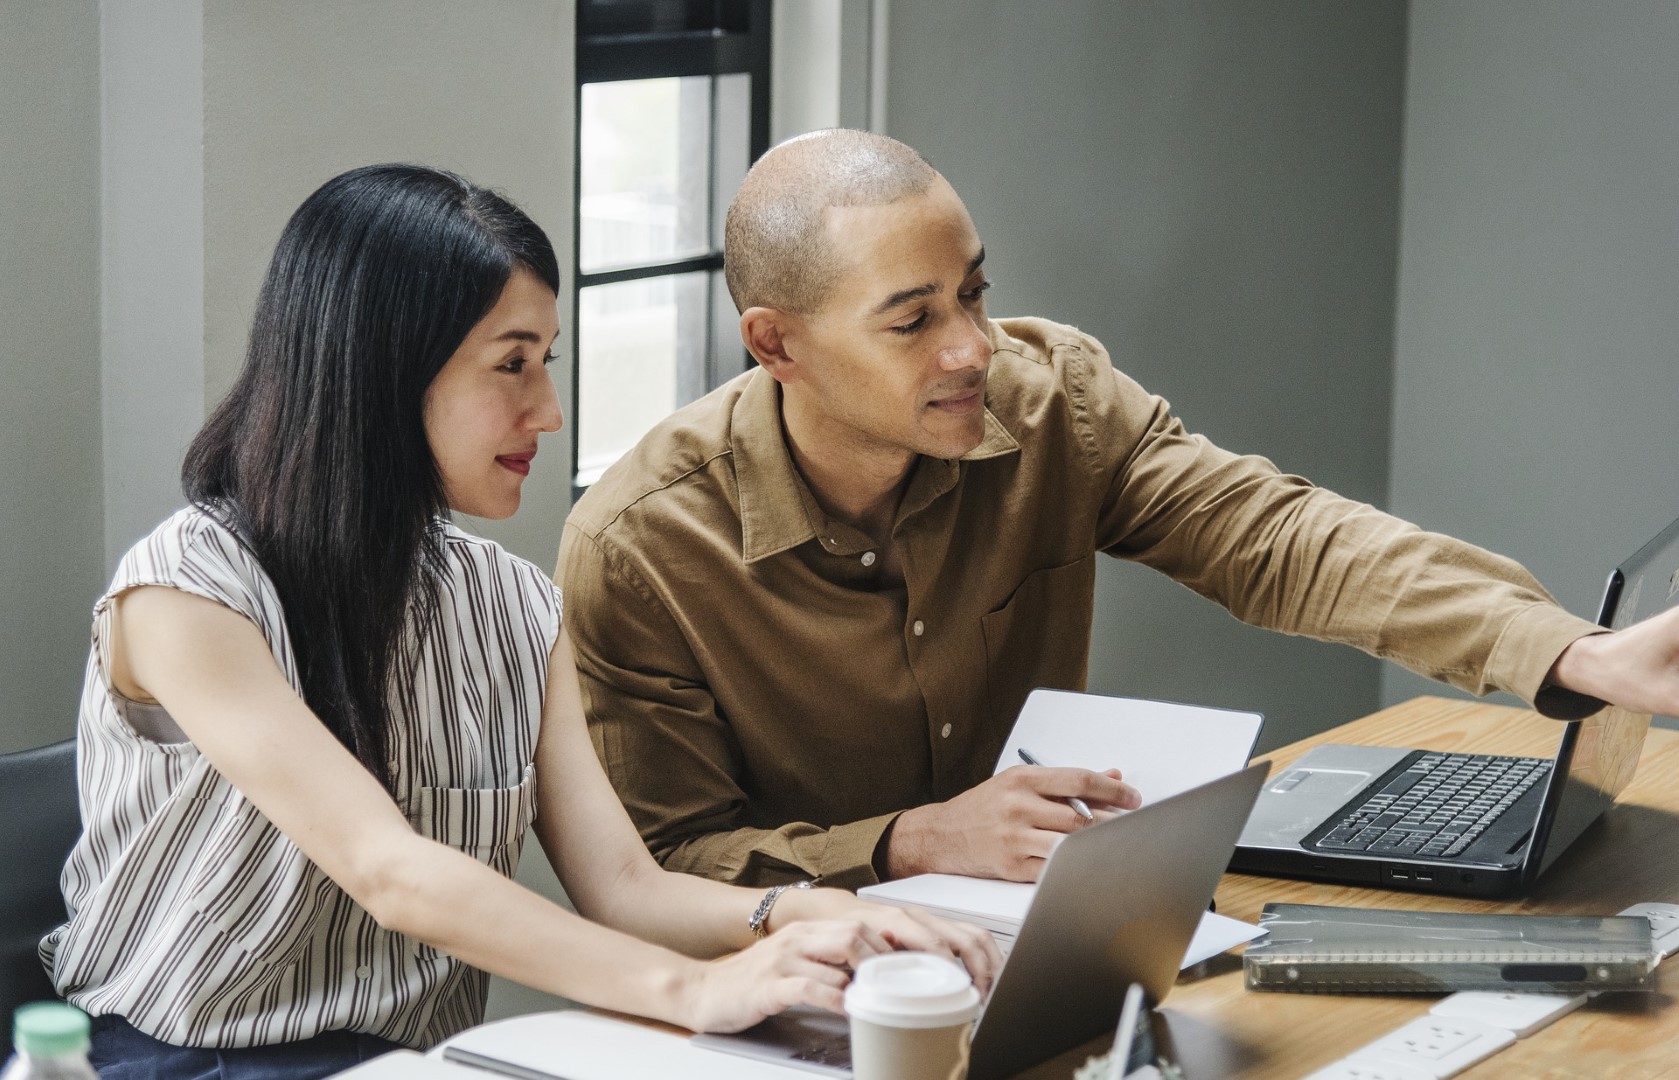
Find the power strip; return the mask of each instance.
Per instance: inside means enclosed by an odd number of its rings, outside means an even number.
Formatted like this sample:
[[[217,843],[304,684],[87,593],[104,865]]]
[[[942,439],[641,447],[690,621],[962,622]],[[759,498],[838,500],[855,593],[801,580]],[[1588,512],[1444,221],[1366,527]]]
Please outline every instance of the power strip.
[[[1416,1019],[1310,1075],[1306,1080],[1445,1080],[1539,1030],[1584,1004],[1589,995],[1566,995],[1483,992],[1461,992],[1444,997],[1431,1008],[1429,1015]],[[1641,903],[1617,913],[1624,916],[1644,915],[1651,923],[1652,944],[1657,964],[1679,947],[1679,904]]]
[[[1679,904],[1665,903],[1639,903],[1617,913],[1624,916],[1643,915],[1650,921],[1652,930],[1652,942],[1658,963],[1679,949]]]

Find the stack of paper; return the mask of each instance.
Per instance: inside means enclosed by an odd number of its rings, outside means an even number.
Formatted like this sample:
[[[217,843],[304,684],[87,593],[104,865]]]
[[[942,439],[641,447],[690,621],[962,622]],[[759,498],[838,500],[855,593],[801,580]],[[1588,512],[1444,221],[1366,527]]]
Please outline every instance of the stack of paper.
[[[991,931],[1005,955],[1010,951],[1032,900],[1036,885],[931,873],[862,888],[857,895],[872,901],[901,907],[921,909],[940,917],[979,926]],[[1261,933],[1258,927],[1211,912],[1204,915],[1180,966],[1184,969],[1252,939]]]
[[[1025,917],[1035,890],[1034,885],[944,874],[926,874],[859,889],[859,896],[876,902],[907,908],[919,908],[943,918],[981,926],[1011,943]]]

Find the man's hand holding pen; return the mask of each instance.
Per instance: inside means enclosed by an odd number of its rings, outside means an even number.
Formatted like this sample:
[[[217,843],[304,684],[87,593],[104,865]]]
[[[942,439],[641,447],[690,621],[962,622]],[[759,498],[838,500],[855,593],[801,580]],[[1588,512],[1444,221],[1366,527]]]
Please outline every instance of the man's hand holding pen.
[[[890,878],[937,872],[1020,881],[1036,881],[1049,854],[1064,835],[1110,816],[1114,811],[1135,809],[1142,804],[1138,791],[1123,782],[1119,769],[1096,772],[1085,769],[1028,764],[1007,769],[948,801],[919,806],[900,814],[884,838],[885,856],[882,867]]]
[[[1087,822],[1093,822],[1095,818],[1092,812],[1084,801],[1076,796],[1067,798],[1068,805],[1073,809]],[[1017,749],[1017,753],[1023,763],[1029,766],[1042,766],[1043,762],[1039,760],[1029,751],[1023,747]]]

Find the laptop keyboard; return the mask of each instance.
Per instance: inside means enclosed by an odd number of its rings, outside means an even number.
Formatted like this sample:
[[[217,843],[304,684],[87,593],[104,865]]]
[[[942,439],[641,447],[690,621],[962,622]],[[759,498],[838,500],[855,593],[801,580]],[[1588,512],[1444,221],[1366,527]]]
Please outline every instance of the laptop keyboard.
[[[1440,753],[1427,753],[1351,812],[1312,846],[1325,851],[1449,858],[1459,855],[1520,797],[1548,775],[1552,761],[1543,759]]]
[[[813,1041],[802,1047],[791,1056],[791,1060],[841,1068],[848,1068],[852,1065],[849,1033],[842,1033],[817,1041]]]

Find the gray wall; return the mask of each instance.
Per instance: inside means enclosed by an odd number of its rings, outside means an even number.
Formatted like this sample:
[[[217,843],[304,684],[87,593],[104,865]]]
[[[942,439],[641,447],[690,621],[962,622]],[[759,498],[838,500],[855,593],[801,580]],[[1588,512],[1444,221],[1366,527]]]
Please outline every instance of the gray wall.
[[[180,451],[237,369],[260,275],[286,216],[311,189],[341,169],[387,159],[439,163],[506,191],[546,227],[562,253],[570,250],[572,8],[569,0],[378,0],[252,5],[230,0],[0,0],[0,275],[0,542],[16,561],[0,578],[0,676],[7,702],[0,724],[0,753],[70,735],[87,649],[89,610],[122,552],[179,503]],[[568,441],[549,438],[526,489],[525,509],[512,523],[467,522],[541,565],[551,564],[569,498]]]
[[[204,282],[205,402],[218,401],[238,371],[257,291],[275,241],[293,209],[319,184],[347,168],[385,161],[415,161],[449,168],[510,195],[549,233],[567,269],[571,247],[572,4],[566,0],[297,0],[284,4],[252,4],[234,0],[204,0]],[[552,566],[569,500],[569,441],[562,432],[544,439],[518,515],[508,522],[462,521],[544,567]],[[554,370],[569,421],[569,380],[558,366]]]
[[[99,10],[94,0],[0,0],[0,375],[0,548],[7,563],[0,584],[0,753],[38,745],[71,735],[86,656],[89,612],[104,579],[101,479],[99,284]]]
[[[1593,618],[1606,571],[1679,514],[1675,421],[1679,413],[1679,187],[1679,6],[1658,0],[1581,5],[1563,0],[1481,0],[1474,4],[1419,0],[1412,8],[1401,265],[1398,294],[1391,501],[1396,513],[1511,555],[1530,567],[1569,609]],[[1401,700],[1431,685],[1395,668],[1384,680],[1384,700]]]
[[[1352,497],[1381,504],[1386,498],[1405,19],[1403,3],[1280,2],[1264,4],[1049,0],[1039,3],[894,3],[886,130],[926,153],[963,195],[987,244],[992,314],[1038,314],[1073,323],[1103,339],[1120,367],[1171,401],[1185,423],[1231,449],[1255,452]],[[1379,664],[1350,650],[1258,632],[1149,570],[1102,560],[1091,668],[1092,690],[1262,710],[1268,716],[1263,745],[1277,744],[1370,711],[1378,701]]]
[[[104,557],[109,572],[131,545],[182,504],[178,463],[204,416],[203,0],[105,0],[100,4],[102,109],[101,140],[102,327],[101,340],[105,518]]]

